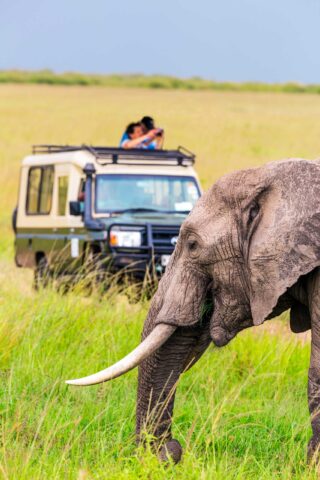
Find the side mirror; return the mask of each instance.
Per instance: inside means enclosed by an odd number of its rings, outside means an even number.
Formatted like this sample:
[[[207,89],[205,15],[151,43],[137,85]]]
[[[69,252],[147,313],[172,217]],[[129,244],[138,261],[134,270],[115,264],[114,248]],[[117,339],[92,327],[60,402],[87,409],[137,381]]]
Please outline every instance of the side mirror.
[[[83,202],[75,201],[70,201],[69,204],[69,209],[70,215],[77,216],[78,216],[82,215],[83,211]]]

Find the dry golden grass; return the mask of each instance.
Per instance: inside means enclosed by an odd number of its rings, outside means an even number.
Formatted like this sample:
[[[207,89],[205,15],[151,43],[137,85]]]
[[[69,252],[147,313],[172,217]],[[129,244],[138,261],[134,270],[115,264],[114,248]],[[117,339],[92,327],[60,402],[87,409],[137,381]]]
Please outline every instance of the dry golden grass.
[[[16,201],[19,165],[22,157],[30,152],[30,146],[35,143],[84,143],[104,145],[117,145],[120,136],[127,123],[146,114],[152,114],[166,130],[166,147],[175,147],[180,144],[194,151],[198,157],[197,168],[205,188],[221,175],[232,170],[260,164],[269,161],[291,156],[314,158],[318,156],[320,148],[320,96],[310,95],[216,92],[164,91],[91,87],[67,87],[28,85],[0,85],[0,133],[1,201],[3,213],[11,209]]]

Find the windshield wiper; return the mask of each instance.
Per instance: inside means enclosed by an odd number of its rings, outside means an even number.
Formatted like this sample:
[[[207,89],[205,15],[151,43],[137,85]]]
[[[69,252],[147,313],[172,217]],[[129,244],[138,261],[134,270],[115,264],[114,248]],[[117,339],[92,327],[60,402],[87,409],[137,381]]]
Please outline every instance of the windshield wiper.
[[[117,210],[112,212],[114,214],[130,213],[147,212],[160,212],[159,210],[150,208],[145,208],[142,207],[138,208],[129,208],[121,210]]]
[[[112,211],[111,213],[114,214],[132,213],[147,212],[153,212],[165,214],[189,214],[190,210],[181,211],[171,210],[161,210],[150,208],[145,208],[141,207],[139,208],[129,208],[121,210]]]

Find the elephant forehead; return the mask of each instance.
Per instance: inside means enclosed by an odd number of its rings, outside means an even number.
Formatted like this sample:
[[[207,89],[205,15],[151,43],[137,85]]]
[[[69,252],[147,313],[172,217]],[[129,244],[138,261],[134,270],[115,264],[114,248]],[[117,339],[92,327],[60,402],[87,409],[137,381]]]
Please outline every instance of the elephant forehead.
[[[217,214],[214,212],[209,212],[205,215],[200,216],[195,214],[192,216],[184,223],[182,231],[185,233],[190,232],[196,233],[203,242],[203,247],[209,247],[213,245],[219,245],[227,241],[231,241],[234,235],[232,233],[235,229],[235,225],[233,221],[233,216],[231,211]]]
[[[213,187],[211,189],[203,194],[197,202],[195,206],[189,215],[187,219],[193,221],[193,222],[200,221],[209,217],[223,215],[227,208],[227,206],[225,202],[221,196],[216,194]]]
[[[244,200],[259,186],[266,176],[266,170],[262,167],[251,169],[236,171],[220,178],[208,193],[210,196],[212,202],[218,205],[224,206],[224,208],[229,208],[239,204]]]
[[[237,237],[233,233],[236,229],[233,221],[233,217],[230,212],[213,218],[208,221],[203,227],[203,236],[206,241],[208,246],[219,246],[225,244],[226,247],[228,244],[232,244],[235,248],[234,242],[236,242]]]
[[[200,198],[191,212],[184,223],[188,227],[198,228],[201,227],[202,229],[204,224],[215,222],[225,221],[227,217],[231,217],[232,209],[230,209],[230,205],[225,200],[218,190],[216,189],[214,185],[209,191],[205,192],[201,198]]]
[[[234,210],[227,208],[221,209],[216,212],[215,209],[202,209],[198,215],[199,210],[192,213],[185,222],[182,229],[182,237],[190,232],[196,234],[201,241],[200,243],[205,255],[211,255],[211,261],[216,261],[234,257],[239,250],[239,239]]]

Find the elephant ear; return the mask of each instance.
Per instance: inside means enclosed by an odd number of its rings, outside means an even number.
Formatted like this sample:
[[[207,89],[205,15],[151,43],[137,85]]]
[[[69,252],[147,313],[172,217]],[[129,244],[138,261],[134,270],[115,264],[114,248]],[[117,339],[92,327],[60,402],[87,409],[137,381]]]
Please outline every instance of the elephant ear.
[[[281,296],[298,281],[301,276],[308,273],[320,265],[320,163],[297,159],[271,163],[261,169],[262,174],[259,180],[256,197],[253,202],[258,213],[250,230],[248,230],[247,254],[250,283],[250,301],[253,324],[258,325],[263,323],[266,318],[272,317]],[[296,322],[299,316],[292,312],[292,325],[297,329]]]

